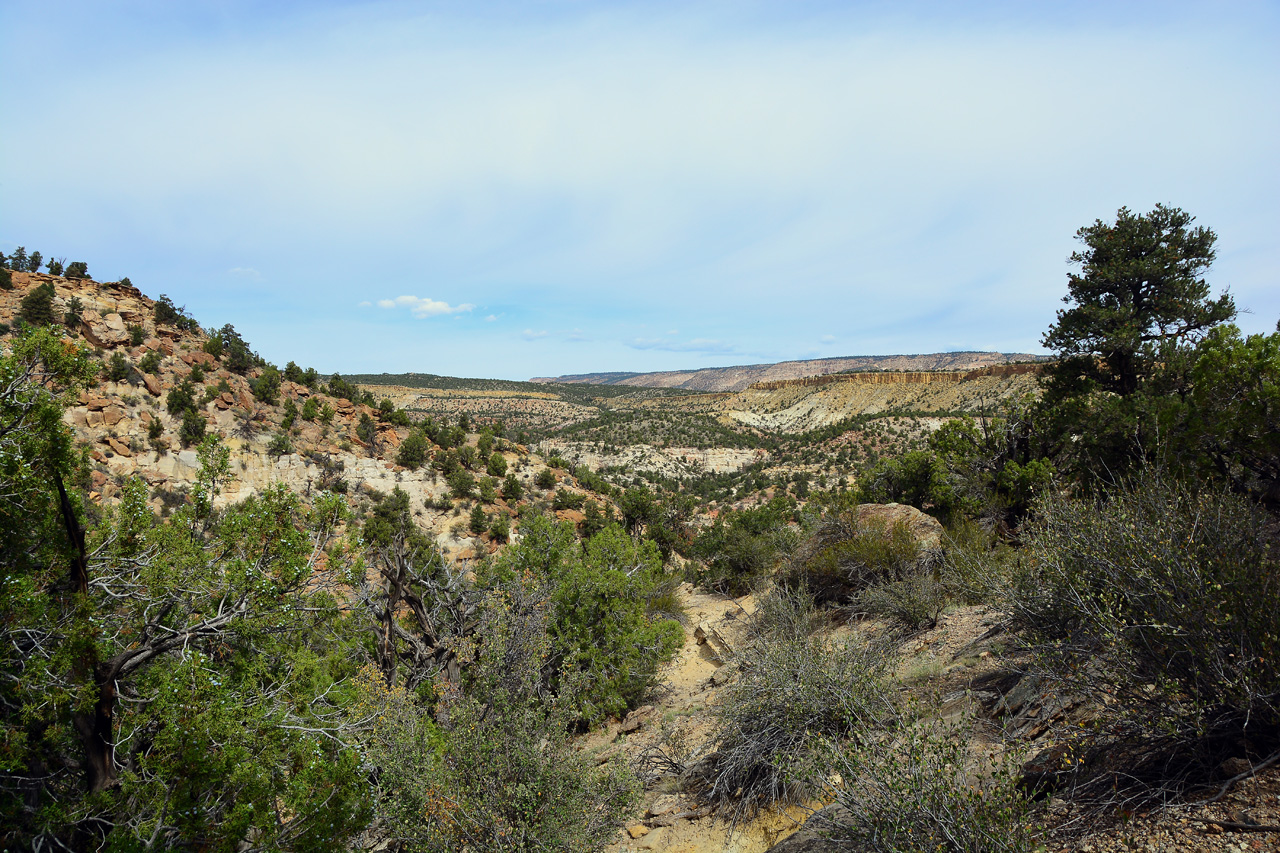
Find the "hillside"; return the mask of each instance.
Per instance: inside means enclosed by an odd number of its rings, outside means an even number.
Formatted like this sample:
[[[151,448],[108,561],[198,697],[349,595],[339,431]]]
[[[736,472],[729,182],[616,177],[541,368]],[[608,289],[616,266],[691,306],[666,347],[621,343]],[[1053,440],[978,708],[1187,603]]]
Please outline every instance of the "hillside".
[[[14,271],[11,290],[0,290],[0,321],[9,337],[23,299],[43,284],[53,288],[53,310],[69,334],[95,351],[99,360],[98,385],[82,393],[63,415],[90,458],[88,499],[97,504],[113,504],[130,477],[145,481],[152,509],[162,514],[183,503],[200,469],[197,448],[200,434],[218,434],[231,452],[232,475],[215,500],[219,506],[231,505],[280,482],[301,495],[325,488],[347,493],[361,506],[398,488],[408,495],[418,525],[430,533],[446,557],[465,562],[498,548],[490,533],[474,534],[460,510],[470,502],[458,499],[448,476],[436,466],[452,453],[477,473],[472,478],[482,490],[486,467],[476,451],[484,418],[476,419],[472,433],[451,428],[462,411],[437,412],[448,439],[428,443],[423,464],[406,466],[399,452],[414,425],[386,394],[363,393],[355,384],[323,383],[314,371],[254,364],[234,369],[229,356],[210,353],[214,336],[183,315],[158,321],[157,302],[128,284]],[[498,437],[493,442],[512,475],[534,496],[533,478],[543,461],[518,443]],[[491,494],[483,506],[490,519],[513,516],[522,502]],[[564,487],[608,503],[566,474],[559,475]],[[73,299],[80,303],[78,322],[65,319]]]
[[[965,352],[927,354],[842,357],[678,371],[663,371],[647,373],[598,373],[532,378],[533,383],[589,384],[673,388],[701,391],[740,391],[757,382],[786,380],[855,371],[885,370],[892,371],[969,371],[992,365],[1043,360],[1043,356],[1021,353]]]

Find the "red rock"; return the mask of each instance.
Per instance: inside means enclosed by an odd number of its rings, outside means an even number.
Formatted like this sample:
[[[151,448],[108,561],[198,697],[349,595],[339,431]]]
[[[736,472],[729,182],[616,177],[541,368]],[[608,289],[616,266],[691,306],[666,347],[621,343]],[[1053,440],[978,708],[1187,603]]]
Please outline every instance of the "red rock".
[[[119,423],[126,418],[126,413],[121,407],[114,405],[110,405],[102,410],[103,423],[108,426],[113,426]]]
[[[154,396],[158,396],[161,394],[162,386],[160,379],[153,375],[143,373],[142,378],[143,384],[147,391]]]
[[[105,440],[108,446],[117,454],[124,457],[130,457],[133,455],[131,450],[127,444],[112,436],[108,436]]]

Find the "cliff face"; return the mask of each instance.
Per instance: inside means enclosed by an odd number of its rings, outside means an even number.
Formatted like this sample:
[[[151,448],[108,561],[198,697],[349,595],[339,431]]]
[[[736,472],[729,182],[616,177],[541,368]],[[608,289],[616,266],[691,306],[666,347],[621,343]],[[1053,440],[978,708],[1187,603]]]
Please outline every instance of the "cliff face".
[[[997,377],[1001,378],[1040,373],[1043,369],[1043,363],[1011,363],[991,366],[965,372],[901,371],[881,371],[806,377],[798,379],[758,382],[748,386],[748,390],[777,390],[789,387],[809,387],[840,383],[887,385],[902,384],[953,383],[965,382],[984,377]]]
[[[1005,365],[1011,362],[1033,362],[1044,357],[1030,354],[1010,354],[990,352],[957,352],[916,355],[859,356],[692,370],[629,374],[601,373],[535,378],[530,381],[545,382],[609,384],[649,387],[665,387],[716,392],[742,390],[762,382],[783,382],[831,375],[849,371],[890,371],[902,373],[949,372],[967,372]]]

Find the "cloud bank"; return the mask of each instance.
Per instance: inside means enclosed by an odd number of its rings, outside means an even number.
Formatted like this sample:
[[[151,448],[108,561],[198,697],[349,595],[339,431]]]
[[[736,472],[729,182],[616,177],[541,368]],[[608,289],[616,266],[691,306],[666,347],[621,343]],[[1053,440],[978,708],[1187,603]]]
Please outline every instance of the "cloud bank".
[[[437,316],[463,313],[473,311],[476,306],[467,302],[454,306],[446,302],[410,295],[402,295],[391,299],[379,299],[376,304],[380,307],[385,309],[408,308],[411,314],[418,318],[428,318]]]

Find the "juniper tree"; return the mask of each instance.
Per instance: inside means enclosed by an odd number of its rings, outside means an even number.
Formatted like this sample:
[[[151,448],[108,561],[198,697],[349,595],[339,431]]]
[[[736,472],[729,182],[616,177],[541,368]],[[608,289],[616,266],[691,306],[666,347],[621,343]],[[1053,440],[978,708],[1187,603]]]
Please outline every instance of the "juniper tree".
[[[1062,299],[1071,307],[1058,312],[1057,319],[1041,341],[1065,360],[1058,372],[1059,379],[1084,377],[1089,386],[1126,395],[1134,393],[1144,373],[1152,366],[1162,345],[1197,341],[1215,325],[1232,319],[1237,311],[1229,293],[1210,299],[1210,287],[1203,277],[1215,258],[1216,234],[1203,226],[1191,227],[1195,217],[1179,209],[1158,205],[1148,214],[1134,214],[1122,206],[1113,225],[1099,220],[1078,230],[1076,237],[1085,247],[1071,254],[1070,261],[1081,269],[1069,275],[1069,294]]]

